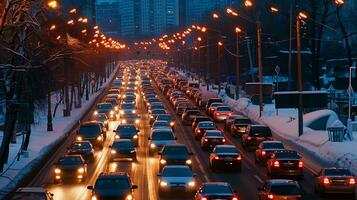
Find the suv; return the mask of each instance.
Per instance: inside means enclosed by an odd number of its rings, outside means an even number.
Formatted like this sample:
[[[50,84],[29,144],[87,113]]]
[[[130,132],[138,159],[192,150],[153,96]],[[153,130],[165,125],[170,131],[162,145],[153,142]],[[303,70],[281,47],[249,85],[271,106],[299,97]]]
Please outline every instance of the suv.
[[[127,173],[119,172],[110,172],[106,173],[101,173],[96,181],[94,186],[88,186],[87,189],[92,190],[91,199],[119,199],[124,200],[133,199],[133,190],[138,188],[138,186],[133,184],[128,174]]]
[[[269,127],[261,125],[249,125],[245,134],[242,135],[242,144],[243,148],[247,149],[251,149],[256,150],[260,143],[264,141],[266,141],[273,140],[271,131]]]

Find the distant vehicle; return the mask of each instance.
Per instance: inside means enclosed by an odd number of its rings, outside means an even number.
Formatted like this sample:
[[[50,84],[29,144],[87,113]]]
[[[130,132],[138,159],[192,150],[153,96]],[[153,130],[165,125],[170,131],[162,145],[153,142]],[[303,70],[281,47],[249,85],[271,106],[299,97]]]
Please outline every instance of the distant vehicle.
[[[98,113],[98,114],[94,116],[94,120],[101,122],[105,125],[106,129],[109,129],[109,122],[108,118],[105,113]]]
[[[157,129],[171,129],[171,127],[168,121],[158,121],[156,120],[152,125],[152,130]]]
[[[123,124],[132,124],[139,125],[140,121],[140,117],[136,114],[132,113],[126,113],[122,114],[120,123]]]
[[[95,107],[94,115],[96,115],[100,113],[103,113],[107,115],[107,117],[108,117],[113,120],[116,118],[115,113],[115,111],[113,105],[111,103],[103,102],[101,103],[96,104],[96,109]]]
[[[295,151],[291,150],[280,150],[274,152],[271,157],[272,158],[267,161],[267,172],[269,176],[273,178],[278,177],[286,176],[297,177],[298,179],[302,179],[303,177],[303,173],[304,165],[302,159],[299,154]]]
[[[160,158],[160,171],[164,166],[169,165],[186,165],[190,167],[192,167],[192,157],[193,153],[189,152],[189,151],[185,145],[181,144],[169,144],[164,146],[161,152],[159,152]]]
[[[87,165],[85,161],[82,157],[81,155],[65,155],[61,157],[60,157],[58,161],[54,164],[54,182],[57,183],[62,181],[71,180],[78,180],[82,182],[84,181],[87,175]]]
[[[51,193],[47,191],[47,189],[40,187],[21,187],[23,188],[18,188],[13,196],[10,200],[50,200],[54,200],[54,194]]]
[[[252,124],[252,123],[250,119],[245,117],[241,117],[234,120],[234,121],[231,125],[231,126],[230,130],[233,136],[236,136],[241,137],[242,135],[246,133],[247,129],[248,126]]]
[[[194,130],[197,126],[199,122],[208,121],[208,122],[212,120],[208,117],[204,116],[196,116],[192,123],[192,129]]]
[[[138,186],[133,184],[128,174],[120,172],[110,172],[106,173],[101,173],[97,179],[94,186],[89,186],[86,188],[92,191],[91,196],[91,200],[112,199],[129,200],[133,199],[134,188],[135,189],[139,188],[138,187]]]
[[[194,131],[194,135],[196,140],[200,140],[207,130],[216,130],[216,128],[213,122],[209,121],[202,121],[204,122],[199,122],[197,126]]]
[[[282,199],[297,200],[302,198],[301,190],[298,183],[296,181],[283,179],[271,179],[266,181],[265,182],[263,186],[264,187],[259,187],[258,190],[258,194],[259,200],[272,200],[276,199],[278,200]]]
[[[353,198],[355,197],[356,189],[356,180],[355,178],[349,169],[343,168],[323,168],[319,173],[314,182],[314,187],[316,192],[324,196],[327,194],[350,194]]]
[[[203,184],[198,190],[195,196],[195,200],[206,200],[213,199],[232,200],[239,200],[237,192],[233,189],[229,183],[221,182],[206,182],[208,183],[203,183]]]
[[[233,111],[227,106],[218,106],[214,111],[212,114],[215,121],[220,122],[225,121],[227,117],[231,116],[233,113]]]
[[[251,149],[256,150],[260,143],[264,141],[268,141],[273,140],[271,131],[269,127],[261,125],[249,125],[247,128],[246,132],[242,137],[242,144],[243,148],[247,149]]]
[[[206,132],[201,139],[201,148],[205,150],[208,150],[213,148],[217,145],[221,145],[225,143],[226,141],[226,140],[223,133],[221,131],[217,130],[207,130]]]
[[[207,113],[209,109],[209,107],[210,107],[212,103],[223,103],[223,100],[219,98],[212,98],[208,99],[206,104],[205,106]]]
[[[229,169],[234,170],[240,172],[242,168],[242,157],[240,153],[236,147],[232,145],[217,145],[213,150],[209,157],[210,167],[212,171],[216,171],[217,169],[221,169],[225,170]]]
[[[175,124],[175,119],[169,114],[161,114],[156,117],[156,121],[160,120],[167,121],[169,122],[172,129],[174,130],[175,128],[176,122]]]
[[[255,152],[255,159],[256,163],[266,165],[267,160],[270,159],[273,153],[278,150],[284,150],[285,148],[282,142],[278,141],[262,141]]]
[[[77,141],[73,143],[72,143],[68,150],[67,154],[72,155],[79,154],[87,161],[93,161],[94,159],[94,150],[92,144],[88,141]]]
[[[185,110],[187,111],[183,112],[181,119],[182,117],[182,123],[185,125],[192,125],[192,123],[196,117],[197,116],[199,116],[203,114],[198,110]]]
[[[192,173],[191,169],[187,166],[183,165],[170,165],[163,168],[161,173],[158,173],[159,179],[159,194],[162,195],[166,193],[175,192],[180,192],[184,193],[189,192],[193,192],[196,190],[197,186],[195,179],[196,174]]]
[[[225,128],[227,131],[231,131],[231,125],[234,123],[235,119],[242,117],[241,115],[230,115],[232,116],[228,116],[225,121]]]
[[[110,160],[113,161],[117,160],[118,159],[130,159],[134,161],[137,161],[135,145],[130,139],[117,139],[119,140],[115,140],[111,146],[109,148],[111,149],[110,153]]]

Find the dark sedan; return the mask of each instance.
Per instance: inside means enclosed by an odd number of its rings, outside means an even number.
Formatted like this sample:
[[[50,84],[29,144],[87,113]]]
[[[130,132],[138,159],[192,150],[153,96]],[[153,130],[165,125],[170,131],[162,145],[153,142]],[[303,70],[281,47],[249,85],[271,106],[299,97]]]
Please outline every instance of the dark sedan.
[[[195,196],[195,200],[209,200],[213,199],[226,200],[237,200],[239,199],[236,191],[233,189],[229,183],[221,182],[207,182],[209,183],[204,183],[197,192]]]
[[[54,182],[57,183],[61,181],[75,180],[84,181],[87,175],[87,165],[81,155],[67,155],[60,157],[58,161],[54,164]]]
[[[209,159],[211,171],[215,171],[218,169],[222,169],[226,170],[229,169],[233,170],[238,171],[240,172],[242,167],[242,158],[240,153],[236,147],[232,145],[217,145],[213,150],[213,151],[210,155]]]
[[[139,134],[138,136],[139,131],[140,130],[136,128],[135,125],[131,124],[122,124],[118,126],[116,130],[113,130],[113,131],[115,134],[115,139],[131,139],[133,143],[137,146],[138,146]]]
[[[88,141],[77,141],[73,143],[72,143],[70,147],[68,149],[68,154],[70,155],[79,154],[87,161],[93,161],[94,159],[94,150],[92,144]]]
[[[161,152],[159,152],[160,158],[160,171],[164,166],[169,165],[186,165],[190,167],[192,167],[192,157],[193,153],[189,152],[186,146],[182,144],[169,144],[164,146]]]
[[[119,140],[115,140],[113,143],[109,148],[111,149],[110,160],[112,161],[126,159],[130,159],[134,161],[137,161],[136,154],[135,144],[129,139],[117,139]]]

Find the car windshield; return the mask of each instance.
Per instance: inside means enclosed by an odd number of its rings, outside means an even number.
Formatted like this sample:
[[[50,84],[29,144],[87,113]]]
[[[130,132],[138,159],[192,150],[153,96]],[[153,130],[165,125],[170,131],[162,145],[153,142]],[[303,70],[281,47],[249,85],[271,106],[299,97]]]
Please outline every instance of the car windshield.
[[[296,153],[298,152],[292,151],[279,151],[275,153],[275,157],[277,158],[284,159],[300,159],[300,156]]]
[[[154,131],[152,134],[152,139],[155,140],[174,140],[174,136],[173,136],[172,132],[168,131],[158,131],[160,132]]]
[[[238,153],[238,150],[236,148],[232,147],[216,147],[215,149],[215,153]]]
[[[122,109],[134,109],[135,107],[135,105],[134,104],[124,103],[126,104],[122,104]]]
[[[279,195],[298,195],[300,194],[300,190],[297,186],[293,185],[275,185],[277,186],[272,186],[271,189],[271,193]]]
[[[206,132],[205,137],[223,137],[223,134],[221,132],[217,131],[208,131],[210,132]]]
[[[118,190],[123,190],[127,189],[128,190],[130,189],[130,185],[128,180],[123,178],[112,178],[104,179],[106,178],[102,178],[98,180],[97,180],[95,184],[95,189],[105,189],[109,190],[113,189]]]
[[[203,187],[203,193],[208,195],[211,194],[232,194],[233,192],[229,186],[223,185],[218,185],[208,184]]]
[[[251,124],[251,120],[249,119],[235,119],[234,123],[237,124]]]
[[[207,122],[209,123],[199,123],[199,127],[202,128],[213,128],[214,126],[215,125],[211,122]]]
[[[134,144],[132,143],[134,142],[128,141],[118,141],[114,142],[112,146],[113,148],[126,149],[135,148]]]
[[[199,115],[200,113],[200,111],[196,110],[191,110],[187,112],[189,116],[190,115]]]
[[[95,124],[91,125],[81,125],[79,130],[79,134],[84,136],[87,137],[95,137],[101,132],[100,127],[99,125]]]
[[[211,107],[215,107],[223,105],[222,103],[213,103],[212,102]]]
[[[73,149],[77,150],[84,149],[90,149],[91,147],[91,145],[89,143],[85,142],[76,142],[72,144],[70,148]]]
[[[168,155],[188,155],[189,152],[188,151],[186,147],[184,146],[166,146],[163,151],[163,154]]]
[[[284,149],[284,145],[282,143],[278,142],[267,142],[269,143],[263,143],[263,145],[262,143],[263,149]]]
[[[109,110],[113,108],[112,104],[108,103],[104,103],[106,104],[98,104],[96,105],[96,109],[103,110]]]
[[[107,118],[105,114],[99,113],[96,117],[97,120],[102,121],[106,120]]]
[[[169,121],[173,120],[173,117],[169,115],[159,115],[157,118],[157,120],[162,120]]]
[[[272,135],[270,129],[271,128],[265,127],[252,127],[249,134],[250,136],[259,137],[272,137]]]
[[[152,114],[165,114],[165,110],[154,110],[153,109]]]
[[[67,156],[60,158],[58,162],[59,164],[68,165],[73,165],[82,164],[82,161],[80,157],[78,156]]]
[[[210,121],[210,119],[205,117],[199,117],[195,119],[196,122],[209,121]]]
[[[169,125],[170,124],[166,121],[157,121],[159,122],[155,122],[153,125],[153,127],[168,127]]]
[[[347,169],[326,169],[324,173],[326,174],[324,175],[331,176],[350,176],[352,175],[350,171]]]
[[[30,200],[47,200],[46,193],[29,192],[16,192],[12,198],[10,199],[13,200],[25,200],[23,199]]]
[[[133,113],[126,113],[122,115],[122,118],[125,119],[132,119],[137,118],[137,115]]]
[[[166,167],[163,169],[162,176],[165,177],[192,177],[193,175],[191,171],[188,167],[182,167],[178,168],[174,167]]]
[[[125,101],[131,101],[135,100],[135,96],[133,96],[129,95],[131,96],[126,96],[124,100]]]
[[[228,107],[219,107],[218,106],[217,111],[230,111],[232,110]]]

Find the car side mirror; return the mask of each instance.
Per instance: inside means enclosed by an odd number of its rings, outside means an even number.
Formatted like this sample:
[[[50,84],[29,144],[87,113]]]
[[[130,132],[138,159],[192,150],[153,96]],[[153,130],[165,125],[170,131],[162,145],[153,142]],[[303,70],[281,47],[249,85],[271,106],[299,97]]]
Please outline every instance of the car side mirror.
[[[109,145],[109,148],[112,148],[112,145]]]
[[[189,155],[194,155],[194,153],[192,152],[190,152]]]
[[[161,175],[161,173],[157,173],[157,176],[160,177]]]
[[[93,190],[94,189],[93,186],[87,186],[88,191],[89,190]]]
[[[193,173],[193,177],[196,177],[197,175],[197,173]]]
[[[132,185],[131,189],[138,189],[138,186],[136,185]]]
[[[117,130],[113,130],[114,134],[116,131]]]

